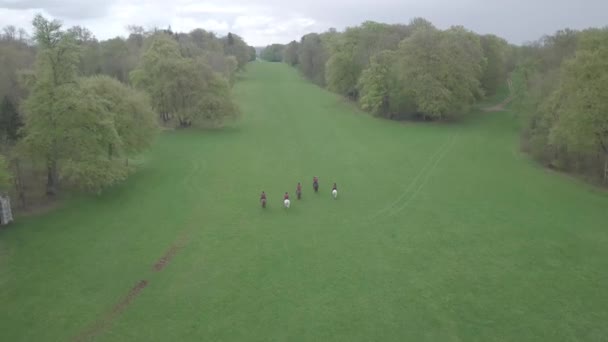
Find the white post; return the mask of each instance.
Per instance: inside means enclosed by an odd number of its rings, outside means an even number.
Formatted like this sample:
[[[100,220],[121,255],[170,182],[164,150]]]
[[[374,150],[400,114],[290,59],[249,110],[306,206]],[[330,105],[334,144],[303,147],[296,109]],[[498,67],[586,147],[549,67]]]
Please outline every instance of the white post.
[[[0,196],[0,224],[5,225],[6,225],[13,221],[13,219],[10,202],[10,199],[7,195],[6,197]]]

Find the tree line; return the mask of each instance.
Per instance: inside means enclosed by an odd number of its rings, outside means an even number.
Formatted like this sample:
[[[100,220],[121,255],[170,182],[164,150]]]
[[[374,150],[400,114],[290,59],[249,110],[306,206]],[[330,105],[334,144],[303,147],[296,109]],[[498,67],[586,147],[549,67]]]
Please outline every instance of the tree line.
[[[293,41],[283,46],[276,44],[269,46],[262,52],[261,57],[270,61],[281,60],[297,68],[308,78],[317,84],[359,103],[361,108],[377,116],[396,119],[449,120],[460,118],[476,101],[488,95],[493,95],[506,80],[509,72],[512,47],[505,40],[493,35],[478,35],[460,26],[440,30],[424,19],[416,18],[406,25],[398,24],[386,24],[368,21],[358,26],[347,28],[343,33],[332,29],[321,34],[313,33],[303,36],[300,41]]]
[[[560,170],[580,174],[591,180],[601,180],[608,184],[608,28],[577,31],[565,29],[544,37],[533,43],[519,48],[520,62],[515,73],[519,82],[516,82],[516,109],[522,114],[523,124],[522,140],[524,149],[545,165]]]
[[[33,36],[29,37],[25,31],[11,26],[5,27],[0,37],[0,53],[3,63],[0,76],[0,191],[15,194],[22,206],[27,204],[26,197],[37,198],[37,192],[54,195],[62,188],[91,192],[97,192],[125,179],[135,169],[131,160],[150,147],[161,126],[176,127],[219,127],[227,120],[237,119],[240,111],[232,96],[231,89],[239,72],[243,70],[249,61],[255,60],[255,49],[247,45],[240,36],[230,33],[223,38],[199,28],[188,33],[174,32],[170,29],[145,31],[142,27],[129,26],[129,37],[98,41],[88,29],[81,27],[63,28],[60,22],[37,15],[33,21]]]
[[[377,116],[393,119],[428,120],[455,120],[463,117],[475,103],[496,93],[511,76],[514,81],[513,94],[516,110],[524,120],[522,132],[522,148],[543,163],[557,169],[603,179],[608,183],[608,84],[608,29],[591,29],[583,31],[563,30],[522,46],[516,46],[495,35],[479,35],[458,25],[442,31],[424,19],[416,18],[406,25],[369,22],[337,32],[334,28],[322,33],[310,33],[285,45],[273,44],[262,51],[261,58],[270,61],[281,61],[298,69],[306,78],[319,85],[357,102],[362,109]]]

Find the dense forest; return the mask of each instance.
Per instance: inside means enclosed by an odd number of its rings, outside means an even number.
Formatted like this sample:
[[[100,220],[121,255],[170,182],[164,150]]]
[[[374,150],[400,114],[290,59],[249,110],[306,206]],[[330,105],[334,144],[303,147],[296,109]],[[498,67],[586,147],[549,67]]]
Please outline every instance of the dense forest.
[[[249,46],[236,34],[219,37],[202,29],[196,29],[188,33],[174,32],[170,29],[145,30],[140,27],[129,27],[129,36],[100,41],[84,27],[63,28],[61,22],[48,20],[38,14],[33,21],[33,36],[29,36],[24,29],[6,26],[0,36],[0,56],[3,66],[0,70],[0,190],[9,191],[22,207],[56,194],[62,189],[73,191],[98,192],[126,178],[134,170],[134,159],[151,145],[161,128],[216,127],[239,116],[240,111],[231,94],[231,88],[240,72],[256,57],[255,49]]]
[[[358,103],[362,109],[376,116],[392,119],[449,121],[461,119],[479,101],[494,95],[512,79],[511,95],[513,108],[522,120],[522,148],[545,165],[559,170],[577,173],[591,180],[608,181],[608,29],[562,30],[525,45],[516,46],[495,35],[479,35],[458,25],[441,31],[425,19],[417,18],[406,25],[369,22],[339,32],[334,29],[321,33],[310,33],[285,45],[271,44],[260,53],[263,59],[273,62],[284,62],[296,68],[307,78],[313,82]]]

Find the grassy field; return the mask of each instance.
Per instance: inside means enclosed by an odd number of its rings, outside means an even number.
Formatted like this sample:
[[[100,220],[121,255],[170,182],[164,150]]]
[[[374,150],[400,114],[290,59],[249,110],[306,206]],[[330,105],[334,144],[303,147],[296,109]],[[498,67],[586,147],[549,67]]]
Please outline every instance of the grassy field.
[[[607,340],[608,329],[608,194],[568,177],[542,169],[518,152],[517,122],[509,112],[478,114],[460,124],[427,124],[397,123],[371,118],[331,94],[301,79],[296,72],[284,65],[255,62],[234,89],[245,115],[237,125],[215,132],[179,131],[164,133],[148,155],[142,169],[126,183],[98,197],[75,198],[51,214],[25,219],[0,232],[0,335],[3,341],[64,341],[68,340],[124,341],[543,341]],[[298,180],[304,183],[303,201],[294,201],[288,212],[280,207],[283,192],[293,193]],[[257,203],[262,189],[269,194],[269,208],[262,210]],[[337,181],[341,196],[335,201],[330,198],[329,185]],[[312,194],[311,176],[320,176],[321,193]]]

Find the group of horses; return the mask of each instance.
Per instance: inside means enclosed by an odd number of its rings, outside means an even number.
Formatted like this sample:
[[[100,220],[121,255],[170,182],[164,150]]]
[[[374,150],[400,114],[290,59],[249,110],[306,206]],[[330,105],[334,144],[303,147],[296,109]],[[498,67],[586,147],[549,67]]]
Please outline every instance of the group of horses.
[[[289,209],[291,202],[288,193],[286,192],[284,197],[283,204],[284,208]],[[266,208],[267,200],[265,192],[262,193],[260,200],[262,208]],[[337,191],[337,186],[335,182],[332,188],[331,195],[333,199],[337,199],[338,192]],[[319,190],[319,183],[316,176],[313,181],[313,189],[316,194]],[[297,199],[300,200],[302,196],[302,192],[300,183],[299,182],[296,191]]]

